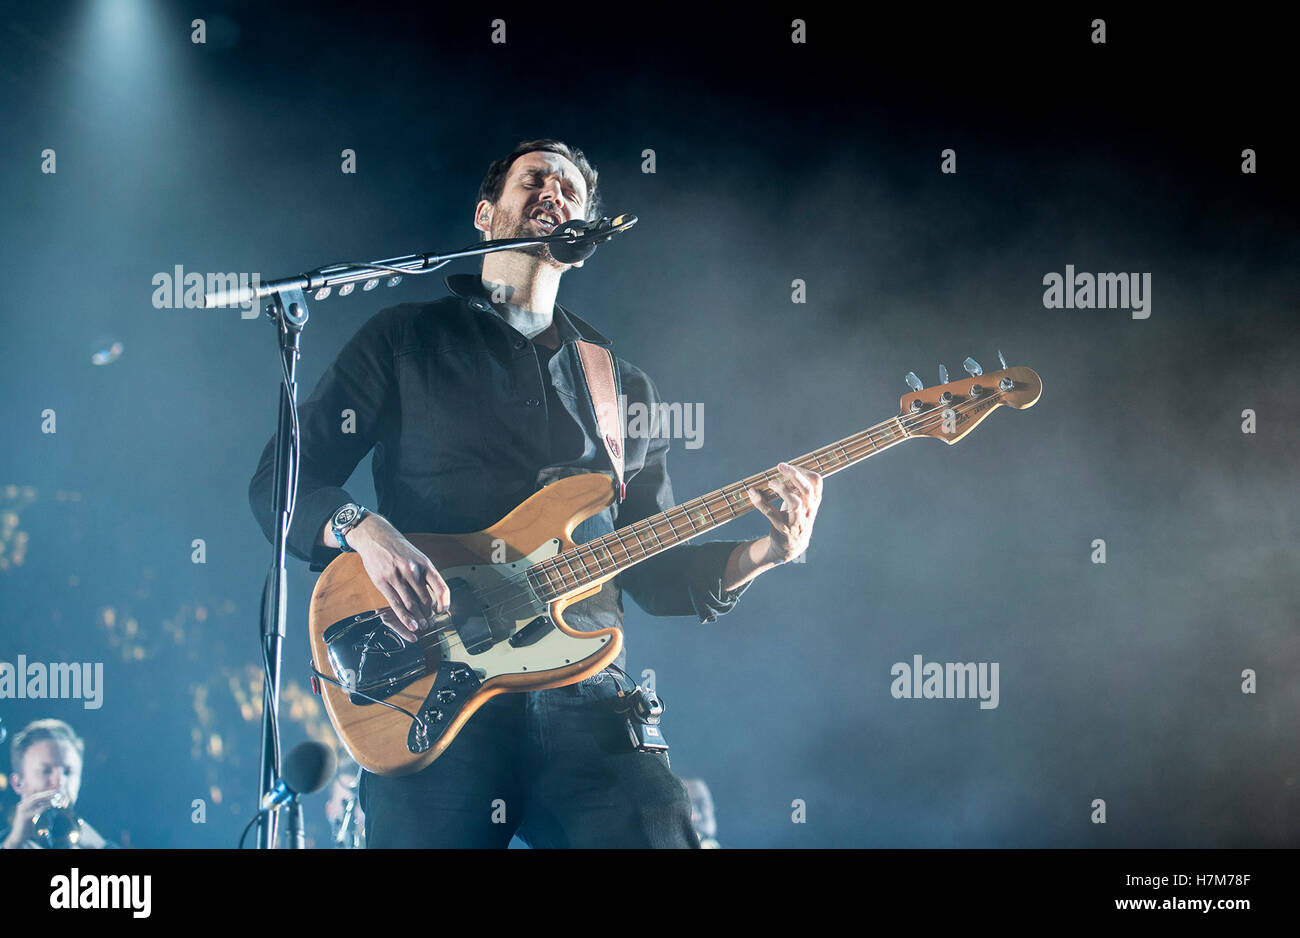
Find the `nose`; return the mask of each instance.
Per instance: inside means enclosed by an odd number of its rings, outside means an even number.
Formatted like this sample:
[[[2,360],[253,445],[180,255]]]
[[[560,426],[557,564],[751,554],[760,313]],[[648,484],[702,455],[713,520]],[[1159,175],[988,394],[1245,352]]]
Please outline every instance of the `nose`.
[[[552,207],[558,210],[562,209],[564,205],[564,198],[558,181],[552,179],[547,182],[542,191],[541,198],[543,202],[550,202]]]

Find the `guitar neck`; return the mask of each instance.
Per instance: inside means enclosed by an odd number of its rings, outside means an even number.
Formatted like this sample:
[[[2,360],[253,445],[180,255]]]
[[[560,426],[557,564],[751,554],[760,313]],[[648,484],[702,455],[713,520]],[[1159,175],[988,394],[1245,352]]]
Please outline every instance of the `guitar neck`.
[[[661,552],[721,526],[755,509],[746,492],[751,488],[766,492],[781,472],[774,467],[584,543],[529,568],[528,576],[539,597],[548,602],[601,581]],[[826,477],[866,459],[911,437],[897,416],[788,462]]]

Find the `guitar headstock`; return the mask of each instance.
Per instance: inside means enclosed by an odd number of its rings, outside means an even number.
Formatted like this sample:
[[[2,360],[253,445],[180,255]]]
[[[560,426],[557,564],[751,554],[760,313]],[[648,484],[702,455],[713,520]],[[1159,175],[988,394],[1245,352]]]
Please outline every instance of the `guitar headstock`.
[[[946,383],[930,388],[924,388],[915,374],[909,372],[907,380],[914,392],[901,397],[898,419],[910,436],[932,436],[952,445],[974,430],[988,415],[1002,405],[1024,410],[1037,402],[1042,392],[1042,380],[1032,369],[1025,367],[1007,367],[1002,359],[1003,368],[985,375],[977,363],[968,357],[964,365],[970,377],[958,381],[946,382],[947,369],[940,365],[940,376]]]

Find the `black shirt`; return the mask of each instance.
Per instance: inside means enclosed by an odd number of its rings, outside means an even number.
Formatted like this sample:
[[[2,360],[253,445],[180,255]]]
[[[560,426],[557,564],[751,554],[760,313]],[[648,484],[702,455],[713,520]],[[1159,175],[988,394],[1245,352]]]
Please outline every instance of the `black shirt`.
[[[561,465],[581,457],[584,441],[581,427],[566,411],[553,381],[549,380],[550,374],[549,368],[551,360],[560,349],[552,349],[535,341],[533,344],[538,357],[540,373],[548,379],[544,382],[547,396],[548,427],[550,444],[548,465]],[[539,472],[546,467],[539,465]]]
[[[484,530],[550,481],[579,472],[613,473],[586,387],[575,343],[578,338],[609,347],[609,340],[557,303],[553,315],[561,346],[553,352],[528,340],[492,307],[478,275],[455,275],[444,280],[453,295],[432,302],[404,304],[379,311],[348,342],[299,410],[301,441],[298,496],[288,541],[288,551],[320,570],[340,552],[315,540],[338,506],[355,500],[342,486],[365,454],[374,448],[373,472],[379,512],[403,533],[454,533]],[[568,608],[564,618],[574,629],[591,630],[622,624],[622,589],[652,615],[695,615],[705,623],[730,610],[749,584],[727,593],[721,587],[727,561],[738,541],[679,544],[626,570],[597,594]],[[626,498],[578,525],[572,538],[578,544],[675,506],[666,463],[670,441],[651,420],[651,433],[624,440]],[[272,479],[274,438],[266,446],[249,488],[251,507],[269,540],[274,536]],[[658,413],[658,391],[643,371],[616,356],[618,390],[628,401]]]

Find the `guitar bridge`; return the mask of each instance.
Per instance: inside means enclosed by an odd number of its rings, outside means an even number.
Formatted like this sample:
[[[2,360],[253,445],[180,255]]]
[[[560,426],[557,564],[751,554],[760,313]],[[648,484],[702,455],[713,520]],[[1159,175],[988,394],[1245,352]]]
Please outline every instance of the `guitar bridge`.
[[[356,705],[367,705],[386,698],[399,691],[417,679],[428,674],[432,665],[422,646],[404,639],[382,619],[385,609],[366,612],[335,623],[326,629],[322,637],[327,645],[330,665],[335,677],[349,693],[350,702]]]

